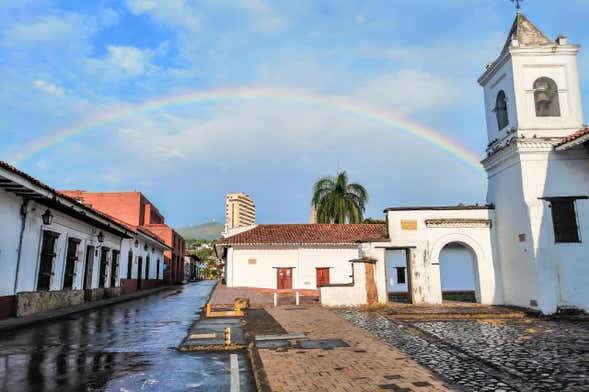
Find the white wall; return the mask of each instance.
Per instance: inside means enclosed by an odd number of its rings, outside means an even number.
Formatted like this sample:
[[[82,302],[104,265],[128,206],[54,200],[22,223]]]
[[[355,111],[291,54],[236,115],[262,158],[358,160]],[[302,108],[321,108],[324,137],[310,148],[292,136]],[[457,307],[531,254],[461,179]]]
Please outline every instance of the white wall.
[[[325,286],[320,288],[320,301],[322,305],[331,306],[354,306],[367,304],[366,286],[366,280],[365,263],[350,263],[350,275],[353,267],[354,271],[354,286]]]
[[[16,269],[21,222],[20,210],[22,202],[22,198],[7,192],[0,188],[0,276],[3,276],[0,280],[0,296],[14,295],[14,284]]]
[[[425,221],[429,219],[466,219],[489,220],[494,224],[494,211],[490,209],[482,209],[430,210],[398,210],[388,212],[389,235],[391,240],[388,246],[393,247],[406,247],[411,248],[412,262],[409,273],[411,277],[413,298],[414,302],[437,303],[442,303],[439,253],[447,244],[456,242],[469,247],[477,256],[475,274],[477,301],[486,304],[498,304],[503,303],[503,293],[500,275],[501,269],[497,260],[493,259],[493,245],[494,233],[492,228],[466,224],[459,224],[452,226],[427,227]],[[417,230],[408,230],[403,228],[402,221],[417,221]]]
[[[586,282],[589,274],[589,200],[576,200],[576,208],[580,233],[581,243],[555,243],[553,224],[549,201],[537,199],[543,197],[568,196],[589,196],[589,155],[585,150],[570,151],[527,154],[522,156],[522,169],[524,180],[524,194],[530,217],[532,235],[530,241],[537,268],[537,292],[540,308],[544,313],[553,313],[558,306],[567,306],[578,307],[589,311],[589,287]]]
[[[231,287],[253,287],[277,289],[277,273],[276,268],[294,267],[292,283],[294,289],[316,289],[316,268],[330,268],[330,283],[345,283],[350,281],[351,268],[349,261],[358,257],[357,245],[350,245],[337,248],[318,248],[264,247],[255,248],[249,247],[233,247],[228,249],[227,259],[226,276],[227,285]],[[251,265],[248,261],[255,258],[256,263]]]
[[[558,306],[571,306],[589,310],[589,289],[584,282],[589,274],[587,259],[589,248],[586,242],[589,237],[589,206],[586,200],[577,200],[576,205],[582,243],[568,244],[555,243],[550,205],[543,197],[572,196],[589,196],[589,154],[583,149],[554,152],[553,147],[554,141],[531,139],[519,139],[515,143],[485,161],[489,176],[488,202],[496,205],[497,258],[501,264],[506,303],[526,307],[534,307],[548,314],[554,313]]]
[[[121,258],[120,273],[119,275],[121,279],[127,279],[129,249],[133,254],[132,268],[131,275],[131,279],[138,279],[138,258],[143,257],[141,276],[144,280],[148,255],[150,259],[149,279],[156,279],[157,273],[157,260],[160,259],[160,264],[159,279],[163,279],[164,253],[165,249],[155,241],[151,241],[142,236],[137,236],[137,235],[132,238],[123,240],[121,250]],[[144,250],[146,243],[148,246],[148,251]],[[135,248],[135,241],[138,240],[138,246]],[[154,250],[152,253],[152,247]]]
[[[100,245],[97,240],[98,229],[54,210],[50,210],[54,216],[52,224],[47,226],[43,224],[41,216],[47,208],[31,201],[29,204],[23,241],[23,247],[21,255],[21,262],[18,280],[17,292],[30,291],[36,291],[38,267],[40,260],[40,253],[43,230],[50,230],[60,234],[57,242],[53,273],[50,285],[50,290],[61,290],[63,285],[67,240],[70,236],[80,240],[77,254],[78,258],[74,271],[76,275],[74,281],[74,289],[79,289],[83,287],[85,254],[87,245],[93,245],[100,251]],[[101,246],[120,251],[121,243],[121,238],[103,231],[104,241]],[[100,256],[94,257],[93,280],[92,288],[98,287]],[[110,261],[112,253],[110,251],[108,261]],[[110,265],[106,272],[110,275]],[[109,277],[105,287],[109,287]]]

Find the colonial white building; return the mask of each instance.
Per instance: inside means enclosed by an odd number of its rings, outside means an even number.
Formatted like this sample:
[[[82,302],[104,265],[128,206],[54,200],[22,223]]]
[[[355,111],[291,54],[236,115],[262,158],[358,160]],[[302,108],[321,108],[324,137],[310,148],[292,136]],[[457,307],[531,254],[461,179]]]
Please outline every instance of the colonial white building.
[[[0,160],[0,276],[0,317],[20,316],[77,304],[121,293],[121,278],[136,277],[163,279],[163,261],[163,251],[169,249],[156,236],[125,225],[64,195]],[[135,265],[142,258],[150,262]],[[134,253],[138,257],[126,260]]]
[[[348,283],[352,272],[350,261],[358,256],[358,243],[362,241],[387,239],[385,224],[352,224],[348,225],[336,224],[286,224],[284,225],[258,225],[244,232],[219,240],[216,244],[217,253],[225,262],[225,276],[227,287],[250,287],[274,289],[315,289],[320,285]]]
[[[519,12],[497,60],[487,66],[479,81],[483,89],[489,143],[486,156],[482,162],[488,174],[487,206],[391,208],[386,210],[390,241],[362,244],[355,275],[364,275],[375,282],[380,302],[388,301],[390,293],[406,292],[413,303],[441,303],[444,286],[453,277],[444,277],[444,266],[458,259],[465,260],[458,272],[472,277],[471,287],[478,302],[489,304],[507,304],[533,308],[549,314],[568,307],[589,310],[589,287],[586,282],[589,277],[589,131],[583,121],[577,58],[579,46],[570,44],[563,35],[552,41]],[[346,287],[322,287],[322,302],[328,304],[369,303],[368,290]],[[367,272],[369,264],[374,276]]]

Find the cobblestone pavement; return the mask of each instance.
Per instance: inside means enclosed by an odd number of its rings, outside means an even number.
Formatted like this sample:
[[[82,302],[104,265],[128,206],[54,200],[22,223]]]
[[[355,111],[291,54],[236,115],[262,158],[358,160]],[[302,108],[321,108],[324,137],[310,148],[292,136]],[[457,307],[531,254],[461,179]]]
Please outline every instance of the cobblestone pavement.
[[[267,308],[268,312],[290,333],[306,333],[309,339],[342,339],[349,347],[314,349],[305,349],[301,347],[270,349],[258,349],[271,388],[273,392],[289,391],[348,391],[352,392],[390,390],[400,392],[450,391],[446,382],[396,348],[384,344],[369,333],[343,320],[327,309],[317,306],[306,306],[295,310],[291,307]]]
[[[589,324],[560,321],[547,321],[534,319],[487,321],[476,320],[420,321],[409,323],[391,320],[378,313],[358,310],[336,310],[337,315],[371,332],[383,340],[410,355],[420,363],[460,385],[467,391],[589,391]]]

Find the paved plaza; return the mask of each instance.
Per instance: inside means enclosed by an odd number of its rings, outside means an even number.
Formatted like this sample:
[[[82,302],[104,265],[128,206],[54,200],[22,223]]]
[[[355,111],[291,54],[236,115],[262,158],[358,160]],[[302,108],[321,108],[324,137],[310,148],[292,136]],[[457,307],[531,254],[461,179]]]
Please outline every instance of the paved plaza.
[[[386,345],[369,333],[340,318],[334,312],[318,306],[292,307],[285,306],[267,309],[271,316],[289,333],[305,333],[310,341],[315,341],[319,339],[342,340],[348,347],[322,348],[310,348],[306,344],[298,347],[258,349],[271,388],[273,392],[290,391],[347,391],[351,392],[388,390],[409,392],[442,391],[451,390],[443,379],[413,360],[410,356],[393,347]]]
[[[377,311],[372,312],[357,309],[335,310],[339,316],[368,331],[383,341],[409,355],[418,362],[468,391],[492,391],[496,392],[519,391],[589,391],[589,322],[551,321],[531,318],[500,320],[471,320],[467,319],[438,321],[417,320],[409,321],[400,321]]]

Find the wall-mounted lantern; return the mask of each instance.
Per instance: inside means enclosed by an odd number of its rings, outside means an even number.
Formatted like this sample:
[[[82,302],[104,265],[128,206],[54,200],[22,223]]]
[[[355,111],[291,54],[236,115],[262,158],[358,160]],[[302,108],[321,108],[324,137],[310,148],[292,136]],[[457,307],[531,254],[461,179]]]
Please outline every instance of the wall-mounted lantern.
[[[97,236],[97,239],[100,244],[102,244],[104,241],[104,235],[102,231],[100,231]]]
[[[146,251],[148,251],[148,246],[146,243],[144,246],[144,251],[148,252]]]
[[[134,244],[135,248],[138,248],[139,246],[139,241],[136,239]]]
[[[153,254],[155,252],[155,248],[153,246],[151,251],[152,251]]]
[[[50,225],[52,222],[54,217],[50,210],[48,209],[47,209],[42,216],[43,223],[46,225]]]

